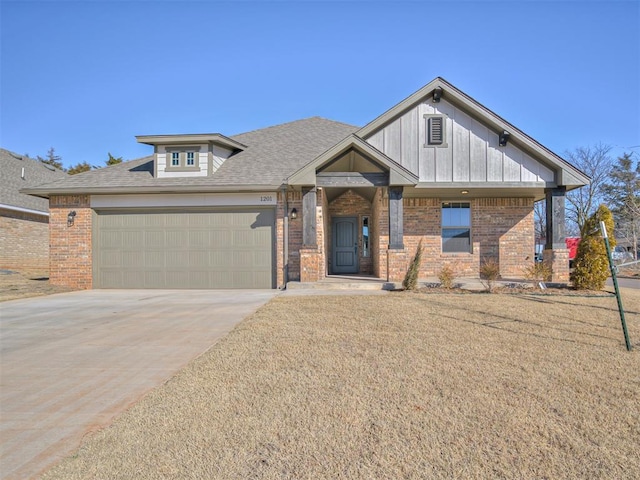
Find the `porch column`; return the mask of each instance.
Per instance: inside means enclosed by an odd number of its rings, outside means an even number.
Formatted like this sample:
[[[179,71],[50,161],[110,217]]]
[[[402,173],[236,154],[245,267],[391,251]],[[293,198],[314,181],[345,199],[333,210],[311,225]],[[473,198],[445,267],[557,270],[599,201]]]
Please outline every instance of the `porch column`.
[[[387,280],[391,282],[401,282],[406,273],[408,264],[408,254],[404,247],[403,238],[403,186],[393,187],[388,187],[389,205],[389,244],[387,252]]]
[[[324,270],[321,264],[323,260],[321,253],[318,248],[317,235],[317,223],[316,212],[317,200],[316,187],[302,187],[302,214],[303,228],[302,237],[303,243],[300,249],[300,282],[316,282],[321,279]]]
[[[569,283],[569,252],[566,246],[565,217],[565,209],[566,187],[560,186],[561,187],[550,188],[545,190],[546,202],[546,243],[543,255],[544,262],[550,267],[552,274],[552,281],[559,283]]]
[[[317,247],[316,226],[316,208],[317,202],[316,187],[302,187],[302,193],[303,197],[302,199],[303,241],[303,246],[311,248],[313,247]]]
[[[389,249],[404,249],[403,238],[403,186],[390,187],[388,188],[389,196]]]

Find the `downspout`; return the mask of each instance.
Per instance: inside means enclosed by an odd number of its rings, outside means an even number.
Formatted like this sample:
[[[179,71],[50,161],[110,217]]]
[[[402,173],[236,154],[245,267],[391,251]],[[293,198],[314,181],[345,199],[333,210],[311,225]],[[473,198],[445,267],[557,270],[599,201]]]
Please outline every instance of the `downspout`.
[[[282,269],[283,275],[283,285],[279,288],[282,290],[286,289],[286,286],[288,282],[288,258],[289,254],[288,249],[289,249],[288,240],[289,235],[288,212],[287,186],[283,186],[281,191],[283,200],[283,265]]]

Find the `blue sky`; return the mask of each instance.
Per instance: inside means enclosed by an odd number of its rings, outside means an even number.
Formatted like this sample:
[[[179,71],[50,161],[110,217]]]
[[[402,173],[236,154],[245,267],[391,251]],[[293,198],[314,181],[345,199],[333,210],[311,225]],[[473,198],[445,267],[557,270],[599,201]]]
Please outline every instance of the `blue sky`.
[[[137,144],[134,135],[217,132],[230,135],[315,115],[362,126],[436,77],[441,76],[557,153],[600,142],[613,145],[615,156],[629,150],[640,154],[640,1],[618,1],[365,1],[132,1],[0,1],[1,50],[0,107],[0,146],[18,153],[43,156],[52,145],[67,166],[84,161],[102,166],[108,152],[131,160],[151,153],[151,147]]]

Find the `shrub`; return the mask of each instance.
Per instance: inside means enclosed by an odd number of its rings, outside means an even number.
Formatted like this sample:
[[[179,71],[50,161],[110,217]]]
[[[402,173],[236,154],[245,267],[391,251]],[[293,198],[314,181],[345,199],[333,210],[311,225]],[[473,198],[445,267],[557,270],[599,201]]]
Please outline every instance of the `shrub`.
[[[536,286],[538,286],[539,282],[546,282],[551,280],[552,274],[551,267],[543,262],[536,262],[524,268],[524,274],[525,278],[536,283]]]
[[[454,287],[454,283],[455,277],[453,268],[448,264],[443,266],[438,275],[439,280],[442,287],[447,289],[451,289]]]
[[[481,282],[485,288],[488,292],[492,292],[495,286],[495,282],[500,278],[500,267],[498,262],[492,259],[488,259],[481,262],[480,273]]]
[[[407,290],[415,290],[418,285],[418,279],[423,249],[422,240],[420,240],[415,254],[409,266],[406,274],[402,283],[403,287]]]
[[[615,245],[613,216],[605,205],[601,205],[595,213],[586,221],[582,231],[582,239],[579,245],[574,262],[574,270],[571,275],[571,280],[575,288],[579,289],[602,290],[609,275],[609,267],[605,244],[600,233],[600,221],[604,221],[612,249]]]

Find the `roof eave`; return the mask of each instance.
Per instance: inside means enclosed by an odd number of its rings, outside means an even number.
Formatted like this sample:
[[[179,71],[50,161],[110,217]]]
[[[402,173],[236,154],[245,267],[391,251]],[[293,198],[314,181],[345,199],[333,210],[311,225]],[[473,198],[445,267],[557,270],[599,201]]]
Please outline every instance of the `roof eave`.
[[[140,135],[135,137],[138,142],[149,145],[185,145],[199,143],[216,144],[234,150],[245,150],[247,146],[237,141],[219,133],[211,133],[209,134],[180,134],[158,135]]]
[[[251,185],[220,185],[216,186],[210,185],[154,186],[120,186],[98,187],[74,187],[40,188],[29,188],[21,189],[20,192],[34,196],[45,198],[57,195],[88,195],[111,194],[155,193],[166,193],[170,194],[189,193],[241,192],[277,191],[283,184],[253,184]]]

